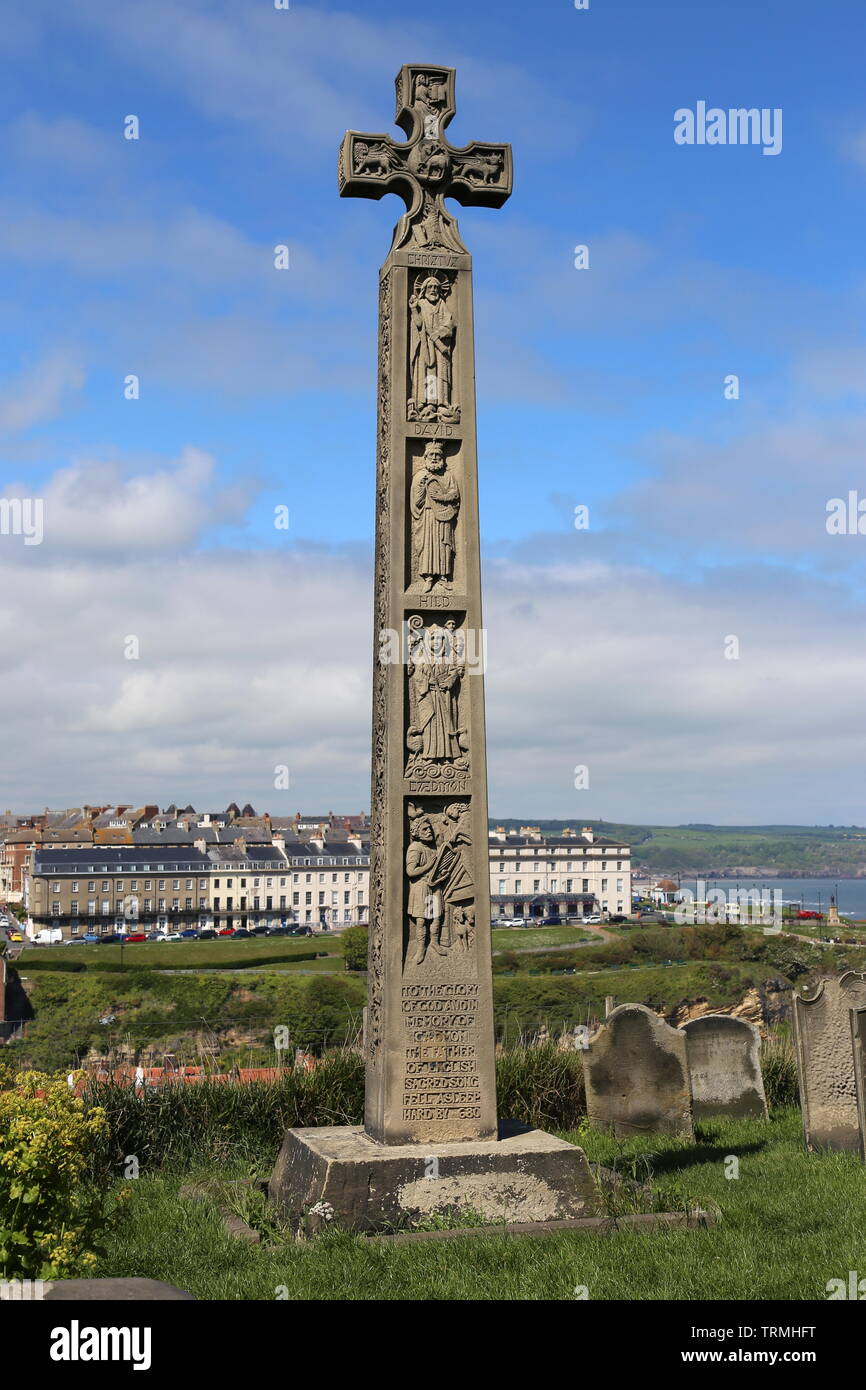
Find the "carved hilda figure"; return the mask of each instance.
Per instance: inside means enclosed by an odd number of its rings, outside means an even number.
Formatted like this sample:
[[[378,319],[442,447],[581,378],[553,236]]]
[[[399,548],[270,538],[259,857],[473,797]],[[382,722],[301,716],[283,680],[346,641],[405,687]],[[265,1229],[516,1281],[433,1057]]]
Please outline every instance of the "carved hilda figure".
[[[413,555],[412,578],[423,580],[424,592],[430,592],[437,583],[444,589],[450,589],[453,575],[456,525],[460,506],[460,491],[456,480],[448,467],[442,444],[433,439],[427,443],[412,480],[410,495],[410,508],[412,521]]]

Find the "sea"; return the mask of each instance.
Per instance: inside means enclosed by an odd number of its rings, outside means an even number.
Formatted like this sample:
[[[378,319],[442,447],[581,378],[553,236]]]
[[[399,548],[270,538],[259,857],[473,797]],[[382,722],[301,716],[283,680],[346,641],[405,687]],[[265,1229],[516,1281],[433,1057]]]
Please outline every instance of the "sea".
[[[836,899],[837,908],[842,915],[866,919],[866,877],[853,879],[767,877],[763,878],[717,878],[697,879],[681,875],[679,881],[681,888],[689,890],[698,899],[705,898],[708,891],[717,888],[729,893],[733,889],[760,891],[773,902],[773,890],[781,892],[783,905],[793,905],[806,910],[819,910],[826,913],[832,896]]]

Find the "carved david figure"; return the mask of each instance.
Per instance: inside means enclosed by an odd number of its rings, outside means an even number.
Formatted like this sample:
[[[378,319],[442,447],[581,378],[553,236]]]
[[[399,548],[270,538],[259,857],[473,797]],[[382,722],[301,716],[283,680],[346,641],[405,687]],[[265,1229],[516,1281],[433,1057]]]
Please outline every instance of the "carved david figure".
[[[428,928],[430,949],[440,955],[446,954],[440,943],[442,920],[442,897],[440,892],[432,888],[430,882],[432,872],[437,863],[436,840],[431,819],[416,807],[408,805],[410,841],[406,854],[406,874],[409,881],[408,912],[415,950],[413,964],[420,965],[424,961],[428,947]]]
[[[411,394],[406,412],[410,420],[459,420],[459,409],[452,403],[452,361],[457,327],[446,300],[451,285],[434,274],[419,279],[409,300],[411,321],[410,344]]]
[[[455,533],[461,498],[458,485],[448,468],[441,443],[432,439],[426,444],[423,457],[412,481],[410,495],[413,538],[413,580],[423,580],[423,592],[430,592],[437,583],[446,590],[451,588],[455,550]]]

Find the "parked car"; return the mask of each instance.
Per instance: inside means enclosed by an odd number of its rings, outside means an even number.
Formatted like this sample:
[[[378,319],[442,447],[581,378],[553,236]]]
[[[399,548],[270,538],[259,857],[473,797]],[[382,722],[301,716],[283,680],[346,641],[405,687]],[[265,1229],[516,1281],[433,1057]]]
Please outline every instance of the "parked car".
[[[122,940],[124,944],[128,944],[146,941],[147,937],[145,933],[141,932],[134,932],[122,936]]]
[[[515,917],[511,919],[509,925],[516,927],[523,927],[527,925],[527,921],[522,917]]]
[[[147,933],[146,939],[150,941],[157,941],[162,939],[163,933],[156,930]]]
[[[232,927],[225,927],[217,930],[217,937],[227,937],[235,935],[235,929]]]
[[[629,920],[625,914],[614,914],[609,917],[609,922],[613,924],[619,924],[624,923]]]
[[[212,928],[202,928],[199,934],[200,939],[214,939],[217,934],[216,930]]]
[[[177,941],[181,940],[181,933],[168,931],[160,933],[159,940],[165,942]]]
[[[252,930],[245,928],[239,928],[234,930],[234,937],[243,937],[247,938],[252,936]]]
[[[100,939],[98,934],[94,932],[87,932],[81,939],[88,943],[97,943]]]
[[[290,934],[288,926],[278,926],[276,927],[271,927],[267,929],[267,934],[275,936],[286,936]]]
[[[308,937],[313,935],[312,929],[308,926],[300,926],[289,929],[290,934],[296,936],[306,936]]]
[[[87,936],[73,936],[68,939],[65,944],[70,945],[74,945],[89,944]]]
[[[554,914],[542,919],[542,925],[560,925],[563,919],[560,915]]]
[[[824,921],[824,914],[818,911],[812,910],[798,910],[797,915],[797,920],[811,920]]]
[[[269,931],[268,927],[260,925],[261,926],[256,926],[251,929],[251,934],[255,936],[260,936],[267,935]]]
[[[115,944],[119,943],[124,939],[121,933],[115,932],[100,935],[96,938],[100,944]]]
[[[591,924],[593,925],[600,924],[602,920],[601,916],[597,914],[592,914],[585,917],[582,920],[584,924]]]
[[[194,939],[198,939],[199,935],[199,930],[192,928],[182,930],[179,934],[181,939],[185,939],[189,940]]]

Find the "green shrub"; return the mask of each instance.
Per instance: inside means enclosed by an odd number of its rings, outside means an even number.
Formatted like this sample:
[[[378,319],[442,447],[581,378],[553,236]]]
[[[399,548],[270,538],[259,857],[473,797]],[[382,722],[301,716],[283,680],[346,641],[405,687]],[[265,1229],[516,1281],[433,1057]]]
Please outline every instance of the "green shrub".
[[[8,1067],[0,1066],[0,1273],[5,1278],[57,1279],[88,1271],[96,1264],[97,1238],[112,1225],[120,1198],[108,1199],[85,1178],[108,1134],[108,1120],[100,1107],[87,1106],[71,1092],[65,1079],[31,1071],[14,1076]]]
[[[342,934],[342,944],[347,971],[366,971],[368,962],[368,928],[363,926],[348,927]]]

